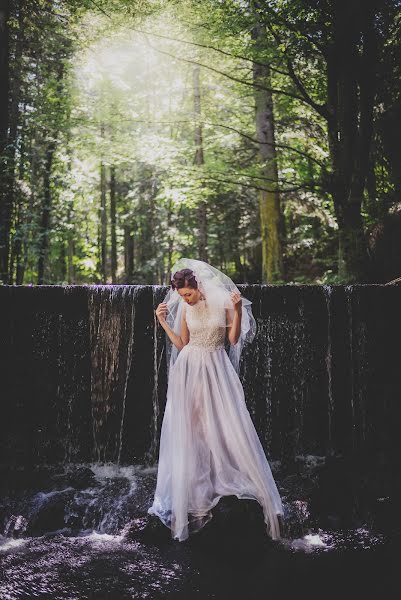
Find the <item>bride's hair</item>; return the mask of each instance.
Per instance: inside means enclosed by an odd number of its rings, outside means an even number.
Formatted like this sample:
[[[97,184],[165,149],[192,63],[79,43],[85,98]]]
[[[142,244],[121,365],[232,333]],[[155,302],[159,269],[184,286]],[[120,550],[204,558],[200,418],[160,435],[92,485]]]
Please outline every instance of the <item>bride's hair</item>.
[[[171,280],[171,285],[173,290],[182,288],[187,287],[197,289],[198,285],[193,270],[186,268],[179,271],[175,272]]]

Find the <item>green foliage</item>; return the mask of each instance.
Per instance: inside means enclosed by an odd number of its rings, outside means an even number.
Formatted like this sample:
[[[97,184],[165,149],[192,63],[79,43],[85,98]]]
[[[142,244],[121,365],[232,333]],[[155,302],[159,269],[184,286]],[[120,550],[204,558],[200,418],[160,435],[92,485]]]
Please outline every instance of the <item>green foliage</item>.
[[[338,283],[337,268],[338,227],[330,194],[330,166],[326,121],[304,99],[288,73],[287,57],[313,103],[324,104],[328,92],[324,57],[313,40],[324,46],[330,43],[330,25],[326,2],[304,3],[298,0],[246,3],[235,0],[182,0],[117,0],[42,2],[26,0],[23,21],[14,13],[11,23],[14,53],[20,34],[24,48],[21,60],[13,64],[13,82],[20,80],[15,186],[16,200],[12,226],[14,282],[21,264],[24,283],[37,282],[40,245],[47,236],[45,281],[49,283],[93,283],[101,281],[101,193],[106,194],[106,222],[105,237],[107,281],[111,281],[112,228],[110,207],[111,173],[115,173],[117,264],[117,281],[135,283],[166,283],[170,266],[181,255],[198,256],[199,222],[198,207],[206,201],[208,229],[208,259],[240,281],[259,281],[261,264],[258,191],[272,184],[263,179],[255,134],[255,115],[252,61],[271,65],[285,262],[287,283]],[[368,231],[395,202],[400,180],[396,148],[389,133],[398,116],[395,107],[400,93],[390,84],[380,98],[385,111],[378,110],[375,152],[371,172],[377,188],[366,195],[363,217]],[[51,143],[55,143],[50,173],[51,213],[48,225],[43,228],[46,164]],[[395,46],[385,49],[389,67],[379,74],[388,85],[399,68]],[[194,110],[193,65],[200,64],[200,119]],[[195,165],[195,127],[201,123],[204,164]],[[256,46],[251,34],[258,18],[266,33],[265,44]],[[378,201],[378,193],[387,204]]]

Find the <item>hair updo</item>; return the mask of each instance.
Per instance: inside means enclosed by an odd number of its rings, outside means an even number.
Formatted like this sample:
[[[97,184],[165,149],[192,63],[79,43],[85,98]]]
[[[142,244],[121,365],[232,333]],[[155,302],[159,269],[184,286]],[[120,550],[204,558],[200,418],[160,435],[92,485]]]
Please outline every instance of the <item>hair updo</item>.
[[[194,272],[188,268],[175,272],[171,280],[171,285],[173,290],[188,287],[193,289],[197,289],[198,287]]]

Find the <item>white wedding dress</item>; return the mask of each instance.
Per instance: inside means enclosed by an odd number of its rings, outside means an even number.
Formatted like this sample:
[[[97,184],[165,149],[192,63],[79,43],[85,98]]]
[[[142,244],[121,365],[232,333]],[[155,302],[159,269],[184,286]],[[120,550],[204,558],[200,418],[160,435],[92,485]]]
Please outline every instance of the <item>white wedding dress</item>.
[[[273,539],[278,539],[280,535],[278,515],[284,515],[281,499],[262,446],[245,403],[243,387],[224,347],[226,328],[219,325],[206,301],[201,299],[194,305],[184,304],[185,316],[190,334],[190,342],[182,348],[170,370],[165,411],[162,424],[156,489],[152,506],[148,509],[148,513],[155,515],[169,528],[173,539],[184,541],[190,534],[198,531],[212,519],[212,509],[223,496],[235,495],[240,499],[254,499],[262,505],[267,534]]]

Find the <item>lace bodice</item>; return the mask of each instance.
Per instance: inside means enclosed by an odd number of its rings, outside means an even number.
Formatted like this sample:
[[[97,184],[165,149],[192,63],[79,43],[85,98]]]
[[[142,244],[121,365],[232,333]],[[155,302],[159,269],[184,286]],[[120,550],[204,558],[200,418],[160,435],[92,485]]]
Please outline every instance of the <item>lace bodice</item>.
[[[190,335],[189,345],[201,347],[207,350],[212,351],[220,347],[224,347],[226,331],[225,327],[220,326],[220,322],[213,313],[209,309],[205,300],[199,300],[196,304],[192,305],[187,304],[185,308],[186,310],[186,320]]]

